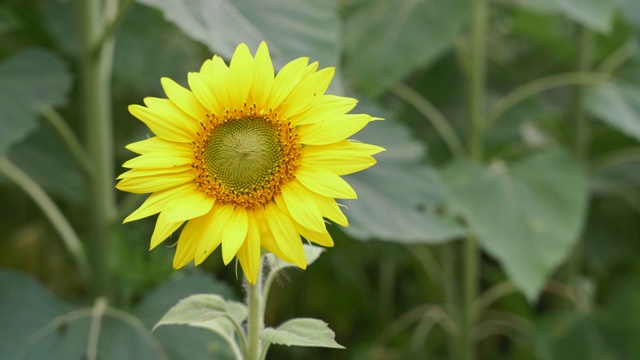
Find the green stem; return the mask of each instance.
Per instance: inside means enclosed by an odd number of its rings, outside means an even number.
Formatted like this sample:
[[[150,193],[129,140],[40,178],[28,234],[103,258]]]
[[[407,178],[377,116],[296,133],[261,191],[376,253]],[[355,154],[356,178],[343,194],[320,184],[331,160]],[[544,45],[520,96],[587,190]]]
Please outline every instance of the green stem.
[[[116,30],[119,25],[123,20],[126,15],[133,4],[135,0],[124,0],[120,7],[118,9],[117,14],[113,18],[108,24],[104,30],[100,38],[91,48],[93,53],[99,53],[102,46],[109,40],[113,37]]]
[[[473,0],[470,40],[470,49],[469,54],[470,58],[469,77],[469,95],[468,99],[469,103],[469,152],[472,159],[477,160],[482,160],[483,144],[484,115],[486,72],[486,48],[485,44],[486,34],[488,6],[487,0]]]
[[[59,113],[53,107],[47,107],[42,112],[43,117],[50,123],[67,146],[69,150],[88,177],[92,176],[93,172],[93,167],[85,149],[72,130]]]
[[[40,208],[47,217],[58,233],[66,247],[77,263],[80,275],[87,280],[89,273],[89,267],[87,257],[81,242],[78,236],[62,212],[44,190],[28,175],[4,157],[0,157],[0,171],[4,174],[24,191]]]
[[[507,111],[522,101],[540,93],[556,88],[568,86],[583,85],[594,85],[602,82],[608,78],[610,74],[595,72],[577,71],[579,72],[573,72],[547,76],[534,80],[515,89],[495,102],[489,111],[482,130],[485,131],[490,127]]]
[[[483,157],[483,137],[486,120],[485,115],[486,59],[486,35],[488,12],[488,0],[474,0],[472,10],[469,58],[470,56],[469,77],[469,130],[468,143],[470,156],[473,160],[481,161]],[[478,264],[479,252],[476,239],[469,233],[463,244],[462,258],[464,264],[462,280],[462,314],[460,335],[461,339],[461,360],[472,360],[476,358],[475,345],[473,334],[476,319],[475,304],[478,291],[479,268]]]
[[[454,156],[460,157],[465,154],[464,146],[451,125],[444,115],[430,102],[413,89],[401,83],[397,83],[392,89],[394,94],[413,106],[417,110],[428,120],[439,134]]]
[[[588,120],[585,115],[584,102],[586,88],[583,86],[577,86],[574,91],[571,112],[574,118],[573,125],[574,125],[573,132],[575,134],[574,143],[575,156],[582,161],[587,161],[590,139],[590,128]],[[578,71],[584,72],[589,70],[593,59],[593,34],[590,29],[583,27],[581,29],[577,67]]]
[[[462,321],[460,334],[462,338],[462,345],[461,349],[462,353],[461,359],[468,360],[476,359],[475,348],[475,343],[473,335],[473,331],[475,326],[476,316],[476,309],[475,304],[478,293],[478,286],[479,268],[478,263],[479,253],[476,240],[470,235],[465,240],[463,246],[463,254],[464,266],[462,300]]]
[[[573,118],[573,125],[570,132],[574,134],[574,152],[575,156],[582,164],[585,168],[589,168],[589,149],[591,141],[591,125],[585,111],[584,105],[586,90],[586,86],[577,86],[574,90],[571,105],[571,114]],[[577,61],[577,69],[582,72],[589,71],[592,65],[594,52],[593,45],[593,32],[587,27],[581,26],[579,44],[579,51]],[[567,276],[570,283],[580,271],[582,252],[582,241],[578,239],[567,264]]]
[[[633,45],[632,40],[624,43],[605,58],[602,62],[597,68],[599,71],[607,73],[612,73],[618,69],[626,62],[632,57],[634,51],[632,49]]]
[[[457,287],[458,281],[457,275],[454,267],[457,242],[451,242],[444,245],[443,246],[441,254],[442,260],[442,275],[443,283],[445,308],[450,318],[455,319],[459,324],[462,316],[461,311],[460,295]],[[450,341],[448,351],[450,360],[460,359],[460,352],[461,350],[456,341]],[[451,337],[460,338],[460,331],[459,327]]]
[[[89,223],[91,231],[89,239],[89,252],[92,268],[91,290],[94,296],[110,296],[110,264],[111,248],[115,235],[112,225],[116,215],[113,162],[114,162],[111,107],[111,71],[114,40],[110,38],[104,40],[97,51],[93,48],[100,40],[105,31],[107,22],[114,17],[117,9],[117,0],[103,2],[99,0],[78,0],[79,31],[82,48],[79,57],[81,69],[81,88],[83,99],[82,113],[86,126],[86,141],[89,157],[94,168],[94,173],[90,180],[89,189]]]
[[[247,294],[248,318],[247,328],[248,346],[245,359],[248,360],[259,360],[262,346],[259,336],[260,331],[264,328],[264,306],[262,288],[262,270],[260,270],[255,286],[245,280],[245,286]]]

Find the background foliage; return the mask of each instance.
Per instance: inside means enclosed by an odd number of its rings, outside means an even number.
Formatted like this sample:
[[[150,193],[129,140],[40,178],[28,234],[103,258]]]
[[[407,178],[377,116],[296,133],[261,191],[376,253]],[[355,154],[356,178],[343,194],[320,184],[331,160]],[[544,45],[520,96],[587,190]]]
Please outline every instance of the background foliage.
[[[302,55],[339,70],[330,91],[362,99],[357,110],[387,119],[370,125],[355,138],[387,147],[374,168],[348,178],[361,199],[347,202],[350,228],[330,227],[336,244],[305,272],[292,271],[273,289],[267,312],[268,325],[301,315],[326,320],[348,350],[272,347],[272,359],[374,359],[455,358],[463,324],[470,319],[477,359],[640,359],[637,336],[640,332],[640,146],[640,2],[633,0],[490,0],[481,60],[486,62],[486,86],[482,85],[481,126],[469,121],[474,96],[470,80],[477,76],[477,0],[242,0],[122,1],[116,27],[111,89],[115,154],[113,169],[131,156],[123,145],[145,137],[148,131],[125,110],[146,96],[163,96],[159,79],[166,75],[186,86],[186,76],[215,52],[228,59],[238,42],[246,42],[253,51],[261,40],[267,40],[277,67]],[[76,1],[42,0],[6,0],[0,4],[0,209],[0,359],[81,358],[95,339],[95,318],[103,317],[96,347],[99,359],[202,359],[231,357],[223,343],[207,330],[165,325],[152,334],[148,331],[168,308],[187,295],[206,292],[237,300],[243,296],[233,267],[224,267],[219,256],[213,256],[202,267],[171,270],[172,247],[146,251],[154,219],[119,226],[122,217],[143,199],[118,193],[117,235],[109,246],[108,270],[114,287],[107,307],[91,294],[92,279],[85,277],[49,219],[23,190],[25,185],[43,189],[67,218],[83,244],[92,242],[87,210],[95,194],[90,191],[87,159],[73,152],[56,122],[62,120],[87,144],[79,83],[81,44]],[[462,303],[468,274],[477,282],[471,315]],[[482,251],[471,268],[463,245],[477,241]],[[13,165],[24,177],[10,176]]]

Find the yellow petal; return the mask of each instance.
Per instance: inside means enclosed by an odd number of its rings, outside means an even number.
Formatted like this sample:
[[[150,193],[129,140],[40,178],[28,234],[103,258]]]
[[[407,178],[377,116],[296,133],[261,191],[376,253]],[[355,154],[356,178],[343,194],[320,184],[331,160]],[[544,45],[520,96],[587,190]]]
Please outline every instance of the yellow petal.
[[[331,237],[328,233],[325,227],[322,231],[318,232],[312,231],[308,229],[301,226],[297,226],[297,229],[303,237],[307,240],[318,244],[322,246],[329,247],[333,247],[334,243]]]
[[[155,134],[164,139],[172,141],[183,142],[191,142],[193,139],[193,135],[198,128],[198,124],[196,120],[183,112],[172,102],[168,99],[163,99],[151,97],[144,98],[145,107],[138,105],[133,105],[129,106],[129,112],[145,123]]]
[[[212,77],[204,78],[211,93],[216,99],[217,107],[213,113],[221,114],[226,109],[232,109],[231,104],[229,90],[229,86],[233,85],[229,82],[230,76],[230,70],[225,63],[223,59],[218,56],[214,56],[212,60],[212,69],[211,71]]]
[[[232,216],[230,217],[225,226],[222,235],[222,255],[224,264],[227,265],[235,256],[242,245],[247,235],[248,228],[247,209],[238,206],[233,212]]]
[[[197,246],[200,238],[200,234],[202,229],[199,223],[195,219],[187,222],[181,233],[178,241],[175,256],[174,254],[173,265],[174,269],[178,269],[186,265],[194,259]]]
[[[152,193],[141,205],[140,207],[123,220],[124,223],[141,219],[161,212],[167,205],[169,203],[178,199],[188,192],[197,191],[193,183],[188,183],[162,191]]]
[[[354,173],[365,169],[375,164],[376,160],[368,154],[362,152],[345,150],[339,150],[333,149],[330,145],[320,146],[309,145],[302,148],[301,166],[306,167],[320,167],[330,171],[338,175],[344,175]]]
[[[304,74],[304,69],[308,62],[308,58],[300,58],[287,63],[276,76],[266,106],[268,108],[275,109],[280,106],[283,100],[288,96],[291,91],[301,80]]]
[[[271,203],[265,206],[265,218],[268,223],[274,238],[281,251],[286,254],[293,264],[303,269],[306,269],[306,259],[299,233],[298,232],[289,216],[281,210],[274,204]]]
[[[216,113],[219,111],[220,107],[217,100],[212,91],[210,86],[207,82],[207,78],[203,74],[197,73],[188,73],[188,83],[198,101],[211,113]]]
[[[374,120],[371,116],[364,114],[346,114],[344,115],[326,119],[324,121],[312,124],[300,126],[297,131],[303,144],[312,145],[324,145],[334,143],[345,139],[359,131],[371,121]]]
[[[264,108],[268,99],[274,80],[274,69],[267,45],[263,40],[260,44],[255,55],[254,66],[254,70],[252,82],[251,93],[255,105],[260,109]]]
[[[311,192],[296,180],[294,179],[282,187],[282,196],[288,212],[295,221],[301,225],[313,231],[322,231],[325,227],[321,212],[308,194]]]
[[[346,216],[345,216],[337,202],[333,198],[324,196],[312,192],[308,195],[312,198],[312,200],[317,206],[322,214],[322,216],[340,225],[344,226],[348,226],[348,220]]]
[[[278,108],[278,112],[283,118],[288,118],[309,108],[322,96],[328,87],[334,75],[335,70],[332,66],[321,70],[303,79],[292,91],[283,102],[282,106]]]
[[[165,240],[179,228],[183,223],[183,221],[173,222],[167,222],[165,216],[161,213],[158,217],[151,239],[149,251],[157,246]]]
[[[193,156],[192,151],[186,152],[186,151],[179,153],[175,152],[159,151],[156,152],[145,154],[138,156],[125,162],[122,166],[126,168],[151,169],[164,168],[170,168],[181,167],[184,165],[188,166],[193,160]]]
[[[166,213],[166,218],[168,222],[183,221],[199,217],[209,212],[214,204],[214,199],[211,197],[199,191],[191,191],[189,192],[185,192],[179,200],[174,202],[168,203],[163,213]]]
[[[252,84],[253,72],[253,64],[254,60],[249,49],[245,43],[241,43],[237,47],[232,57],[229,67],[229,73],[230,77],[229,81],[228,90],[231,102],[231,109],[240,109],[244,107]]]
[[[164,77],[161,80],[161,84],[168,98],[179,108],[185,113],[192,117],[198,123],[205,120],[207,111],[191,91],[184,88],[171,79]]]
[[[167,176],[171,176],[174,174],[191,171],[191,165],[178,165],[180,166],[175,166],[160,168],[155,168],[137,167],[129,170],[123,173],[116,178],[118,179],[127,179],[143,177]]]
[[[260,236],[260,243],[263,248],[277,257],[285,261],[290,263],[294,263],[293,259],[291,258],[280,249],[273,235],[266,217],[264,208],[257,208],[252,211],[259,230]]]
[[[221,205],[215,204],[210,213],[200,218],[202,225],[202,232],[195,256],[195,264],[198,265],[201,263],[219,246],[223,239],[223,232],[234,211],[233,205]]]
[[[333,95],[323,95],[318,98],[313,107],[310,108],[305,111],[291,115],[289,119],[292,124],[297,125],[311,124],[319,122],[345,114],[352,110],[357,104],[357,99]]]
[[[248,229],[246,238],[243,244],[237,254],[239,260],[246,278],[251,284],[255,284],[257,280],[259,272],[261,254],[260,245],[260,235],[259,228],[252,210],[247,212]]]
[[[188,182],[193,181],[193,174],[190,170],[172,174],[169,176],[158,175],[148,176],[143,176],[127,178],[122,179],[116,186],[119,190],[135,193],[150,193],[160,191],[180,185]],[[126,173],[134,171],[138,169],[133,169]]]
[[[328,197],[346,199],[356,199],[357,195],[351,186],[344,180],[337,175],[325,169],[319,168],[300,167],[296,172],[296,178],[308,189],[318,194]]]

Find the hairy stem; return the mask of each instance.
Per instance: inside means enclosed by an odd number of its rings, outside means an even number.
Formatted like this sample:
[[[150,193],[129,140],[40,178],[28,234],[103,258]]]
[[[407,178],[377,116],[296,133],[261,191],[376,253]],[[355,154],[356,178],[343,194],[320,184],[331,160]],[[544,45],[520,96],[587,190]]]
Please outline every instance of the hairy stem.
[[[262,288],[262,271],[260,271],[255,285],[252,284],[245,280],[245,286],[247,294],[248,318],[247,328],[248,344],[245,360],[258,360],[261,355],[261,349],[262,345],[259,336],[260,331],[264,328],[264,302]]]

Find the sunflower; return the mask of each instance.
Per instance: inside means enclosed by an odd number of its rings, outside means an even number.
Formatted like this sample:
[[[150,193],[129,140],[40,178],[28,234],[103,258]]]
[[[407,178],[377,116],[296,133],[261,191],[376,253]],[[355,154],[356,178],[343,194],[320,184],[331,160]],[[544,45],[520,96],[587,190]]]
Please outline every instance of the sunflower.
[[[151,193],[142,205],[123,221],[128,222],[158,214],[149,249],[155,248],[185,223],[178,239],[173,265],[177,270],[193,260],[197,266],[220,246],[225,266],[236,256],[248,280],[256,283],[262,249],[305,270],[306,264],[301,238],[326,247],[333,247],[333,241],[327,231],[325,218],[345,227],[349,223],[335,199],[356,199],[356,192],[340,176],[366,169],[377,161],[371,156],[385,149],[346,139],[377,118],[364,114],[348,114],[357,104],[356,99],[324,94],[334,74],[334,68],[318,69],[318,62],[309,64],[309,58],[299,58],[287,64],[276,75],[267,46],[263,41],[253,57],[245,43],[237,47],[228,66],[219,55],[205,61],[199,72],[188,73],[189,91],[167,77],[160,81],[168,98],[144,98],[145,106],[131,105],[128,110],[157,136],[126,145],[127,149],[140,155],[122,164],[128,170],[118,177],[117,189],[133,193]]]

